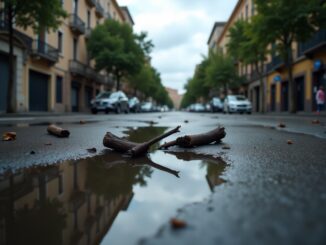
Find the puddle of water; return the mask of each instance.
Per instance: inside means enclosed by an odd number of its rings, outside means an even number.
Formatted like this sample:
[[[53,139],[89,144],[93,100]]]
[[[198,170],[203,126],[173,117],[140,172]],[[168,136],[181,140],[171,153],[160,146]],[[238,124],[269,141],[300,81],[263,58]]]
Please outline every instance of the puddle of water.
[[[227,164],[220,159],[210,156],[184,152],[171,152],[155,151],[150,154],[150,158],[146,157],[133,159],[108,150],[102,155],[87,159],[75,161],[67,161],[60,164],[23,169],[14,173],[8,172],[0,176],[0,219],[4,225],[0,226],[0,244],[95,244],[100,242],[104,244],[132,244],[137,242],[140,238],[152,235],[156,232],[160,225],[168,220],[175,214],[177,209],[182,207],[186,204],[204,200],[216,186],[224,182],[221,176]],[[159,128],[150,127],[136,130],[131,130],[129,139],[135,141],[143,141],[164,132],[165,128]]]

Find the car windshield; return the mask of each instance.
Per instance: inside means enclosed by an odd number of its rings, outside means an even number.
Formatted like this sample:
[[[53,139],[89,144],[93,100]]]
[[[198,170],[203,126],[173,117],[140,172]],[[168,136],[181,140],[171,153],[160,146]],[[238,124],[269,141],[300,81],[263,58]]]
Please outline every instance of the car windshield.
[[[216,103],[221,103],[221,100],[218,98],[213,98],[213,102]]]
[[[110,97],[110,94],[112,93],[108,92],[103,92],[99,94],[95,97],[98,99],[101,99]]]
[[[232,101],[243,101],[247,99],[243,96],[239,95],[240,96],[229,96],[229,100]]]
[[[112,93],[110,97],[110,99],[115,99],[119,97],[119,93]]]

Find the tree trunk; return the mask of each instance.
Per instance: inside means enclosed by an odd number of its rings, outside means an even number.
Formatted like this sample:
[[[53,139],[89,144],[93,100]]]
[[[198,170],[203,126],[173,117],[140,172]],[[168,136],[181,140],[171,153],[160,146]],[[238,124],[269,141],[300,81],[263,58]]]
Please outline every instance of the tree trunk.
[[[265,113],[265,89],[263,77],[264,69],[264,65],[262,61],[261,64],[260,68],[259,69],[259,64],[257,63],[256,67],[258,75],[259,75],[260,91],[260,98],[259,96],[260,103],[260,107],[259,109],[260,113]]]
[[[296,84],[293,78],[293,73],[292,69],[293,63],[292,51],[291,44],[287,46],[287,58],[288,56],[287,63],[288,76],[289,88],[289,102],[290,108],[289,112],[292,113],[296,113],[297,111],[297,99]]]
[[[117,81],[116,86],[116,90],[119,91],[120,89],[120,77],[119,72],[116,72],[116,83]]]
[[[8,85],[6,103],[7,101],[7,106],[6,111],[7,113],[11,113],[15,112],[14,93],[14,43],[14,39],[13,34],[14,36],[13,23],[13,8],[11,4],[12,3],[8,3],[8,15],[9,35],[9,65],[8,69],[9,73]]]

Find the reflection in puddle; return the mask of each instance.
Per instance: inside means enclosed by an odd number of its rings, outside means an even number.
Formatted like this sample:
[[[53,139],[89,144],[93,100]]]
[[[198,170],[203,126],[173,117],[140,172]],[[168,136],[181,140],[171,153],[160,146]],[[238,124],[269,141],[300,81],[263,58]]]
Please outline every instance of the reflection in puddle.
[[[7,173],[0,176],[0,244],[96,244],[102,242],[102,244],[132,244],[137,242],[140,238],[154,234],[159,226],[175,214],[176,210],[186,204],[202,200],[208,196],[215,186],[224,182],[220,176],[227,165],[222,160],[210,156],[181,152],[171,152],[165,153],[161,151],[152,152],[149,158],[132,159],[107,150],[103,155],[79,161],[67,161],[60,164],[43,167],[34,167],[18,171],[13,174]],[[151,127],[137,130],[131,130],[129,139],[138,142],[146,140],[163,132],[166,128],[155,128]],[[176,178],[179,170],[181,178]]]

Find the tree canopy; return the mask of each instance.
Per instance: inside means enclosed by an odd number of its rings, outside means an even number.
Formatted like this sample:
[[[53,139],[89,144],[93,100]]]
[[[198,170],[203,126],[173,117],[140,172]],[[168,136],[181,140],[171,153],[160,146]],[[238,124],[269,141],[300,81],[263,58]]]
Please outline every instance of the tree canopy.
[[[139,72],[144,62],[144,52],[137,40],[142,39],[134,34],[130,26],[126,24],[122,24],[114,20],[107,20],[102,24],[97,26],[92,32],[87,45],[88,50],[91,58],[94,58],[96,62],[96,70],[105,70],[109,73],[114,74],[117,80],[117,90],[120,90],[120,79],[129,75],[135,74]]]

